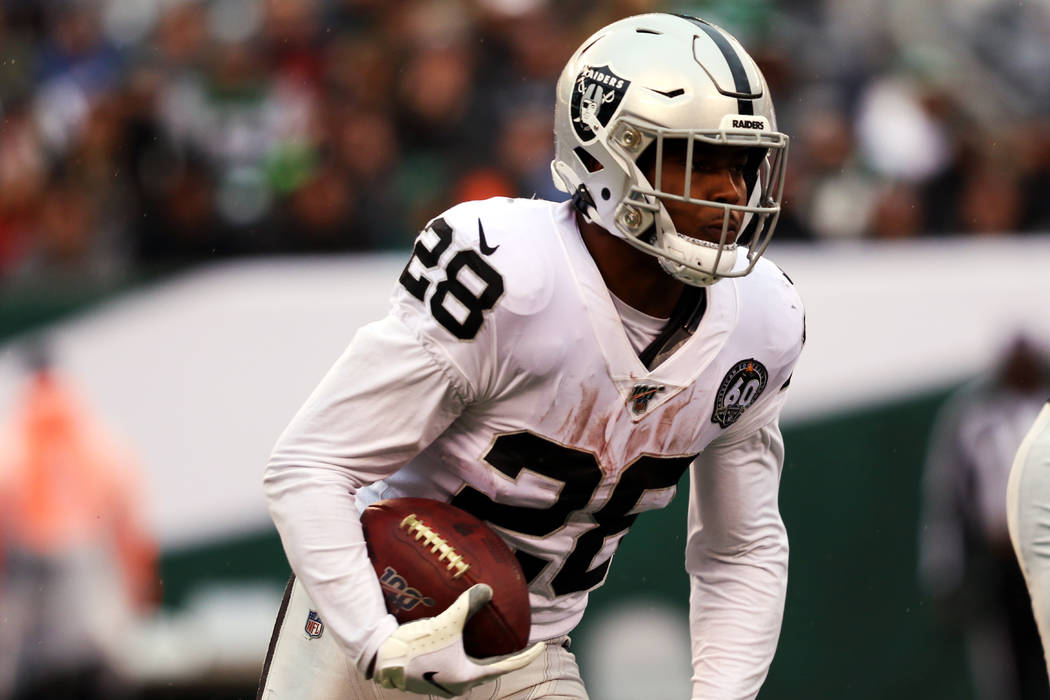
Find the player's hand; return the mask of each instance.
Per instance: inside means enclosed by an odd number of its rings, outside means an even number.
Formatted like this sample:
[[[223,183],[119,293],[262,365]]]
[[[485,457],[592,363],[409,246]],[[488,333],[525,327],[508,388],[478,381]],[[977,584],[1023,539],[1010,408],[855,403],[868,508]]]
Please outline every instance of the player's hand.
[[[468,656],[463,648],[462,631],[468,619],[492,599],[492,588],[486,584],[476,584],[461,594],[453,604],[439,615],[403,624],[380,645],[376,656],[372,679],[383,687],[449,698],[464,694],[471,688],[527,665],[542,653],[544,644],[540,642],[518,653],[506,656],[477,659]]]

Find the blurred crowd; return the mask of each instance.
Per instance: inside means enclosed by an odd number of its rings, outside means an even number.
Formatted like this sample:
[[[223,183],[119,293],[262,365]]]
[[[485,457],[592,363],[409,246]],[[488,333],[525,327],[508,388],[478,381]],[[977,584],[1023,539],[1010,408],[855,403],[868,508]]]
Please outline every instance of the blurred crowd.
[[[763,66],[775,97],[782,128],[792,135],[788,188],[779,237],[812,240],[1050,231],[1050,201],[1040,191],[1050,179],[1050,53],[1045,48],[1050,22],[1048,5],[997,0],[854,0],[718,0],[693,2],[546,0],[0,0],[0,280],[49,279],[57,275],[92,278],[233,255],[405,248],[425,221],[456,201],[503,195],[564,199],[549,182],[553,85],[566,58],[592,30],[620,16],[655,10],[695,13],[734,30]]]

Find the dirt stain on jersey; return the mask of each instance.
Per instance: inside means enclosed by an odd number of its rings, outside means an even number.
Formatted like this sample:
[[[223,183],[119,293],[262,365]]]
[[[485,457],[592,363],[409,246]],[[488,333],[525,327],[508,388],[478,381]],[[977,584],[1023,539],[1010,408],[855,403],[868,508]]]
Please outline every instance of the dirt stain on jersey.
[[[633,430],[627,441],[625,456],[630,459],[636,459],[641,453],[658,454],[679,454],[691,452],[693,435],[691,430],[676,430],[677,415],[688,406],[688,401],[681,397],[676,397],[657,409],[649,416],[633,424]]]
[[[653,431],[650,425],[642,423],[632,425],[631,433],[628,438],[624,453],[625,463],[635,460],[644,452],[655,453],[657,450],[652,446],[646,449],[650,442],[650,438]]]
[[[598,388],[591,388],[581,387],[582,397],[578,406],[571,412],[559,432],[566,436],[567,444],[585,449],[589,447],[600,447],[604,436],[606,420],[599,415],[595,416],[595,407],[597,403],[599,392]]]
[[[686,431],[675,430],[675,424],[678,414],[688,405],[688,401],[684,400],[676,400],[665,405],[659,413],[655,438],[656,443],[666,449],[673,438],[690,437],[692,435],[686,435]],[[681,446],[687,451],[689,446]]]

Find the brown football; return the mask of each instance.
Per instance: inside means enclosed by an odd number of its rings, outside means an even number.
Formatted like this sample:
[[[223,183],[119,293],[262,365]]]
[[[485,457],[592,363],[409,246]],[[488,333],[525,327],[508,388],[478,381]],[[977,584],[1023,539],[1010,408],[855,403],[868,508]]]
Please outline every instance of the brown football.
[[[523,649],[528,641],[531,619],[527,585],[518,561],[506,543],[484,523],[469,513],[443,502],[421,498],[396,498],[377,502],[365,509],[361,519],[370,557],[383,590],[387,609],[401,623],[437,615],[451,605],[461,593],[476,583],[487,583],[493,589],[493,598],[467,622],[464,631],[464,647],[468,655],[479,658],[512,653]]]

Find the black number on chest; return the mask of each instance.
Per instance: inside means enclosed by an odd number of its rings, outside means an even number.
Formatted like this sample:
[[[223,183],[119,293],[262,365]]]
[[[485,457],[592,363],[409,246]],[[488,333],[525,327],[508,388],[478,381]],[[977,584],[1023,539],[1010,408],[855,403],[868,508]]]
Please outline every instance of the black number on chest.
[[[498,503],[472,487],[466,486],[452,499],[452,504],[506,530],[537,537],[552,536],[570,521],[590,523],[589,527],[576,537],[571,551],[550,581],[556,596],[591,589],[601,584],[607,574],[610,559],[592,567],[593,560],[608,539],[626,533],[638,515],[632,512],[647,492],[676,487],[681,476],[695,456],[657,457],[646,455],[631,462],[624,470],[605,504],[596,510],[588,510],[589,505],[602,478],[601,469],[593,453],[559,444],[530,432],[518,432],[498,436],[483,460],[517,482],[524,469],[559,482],[561,486],[553,502],[540,506]],[[519,550],[516,554],[530,583],[552,562]]]

